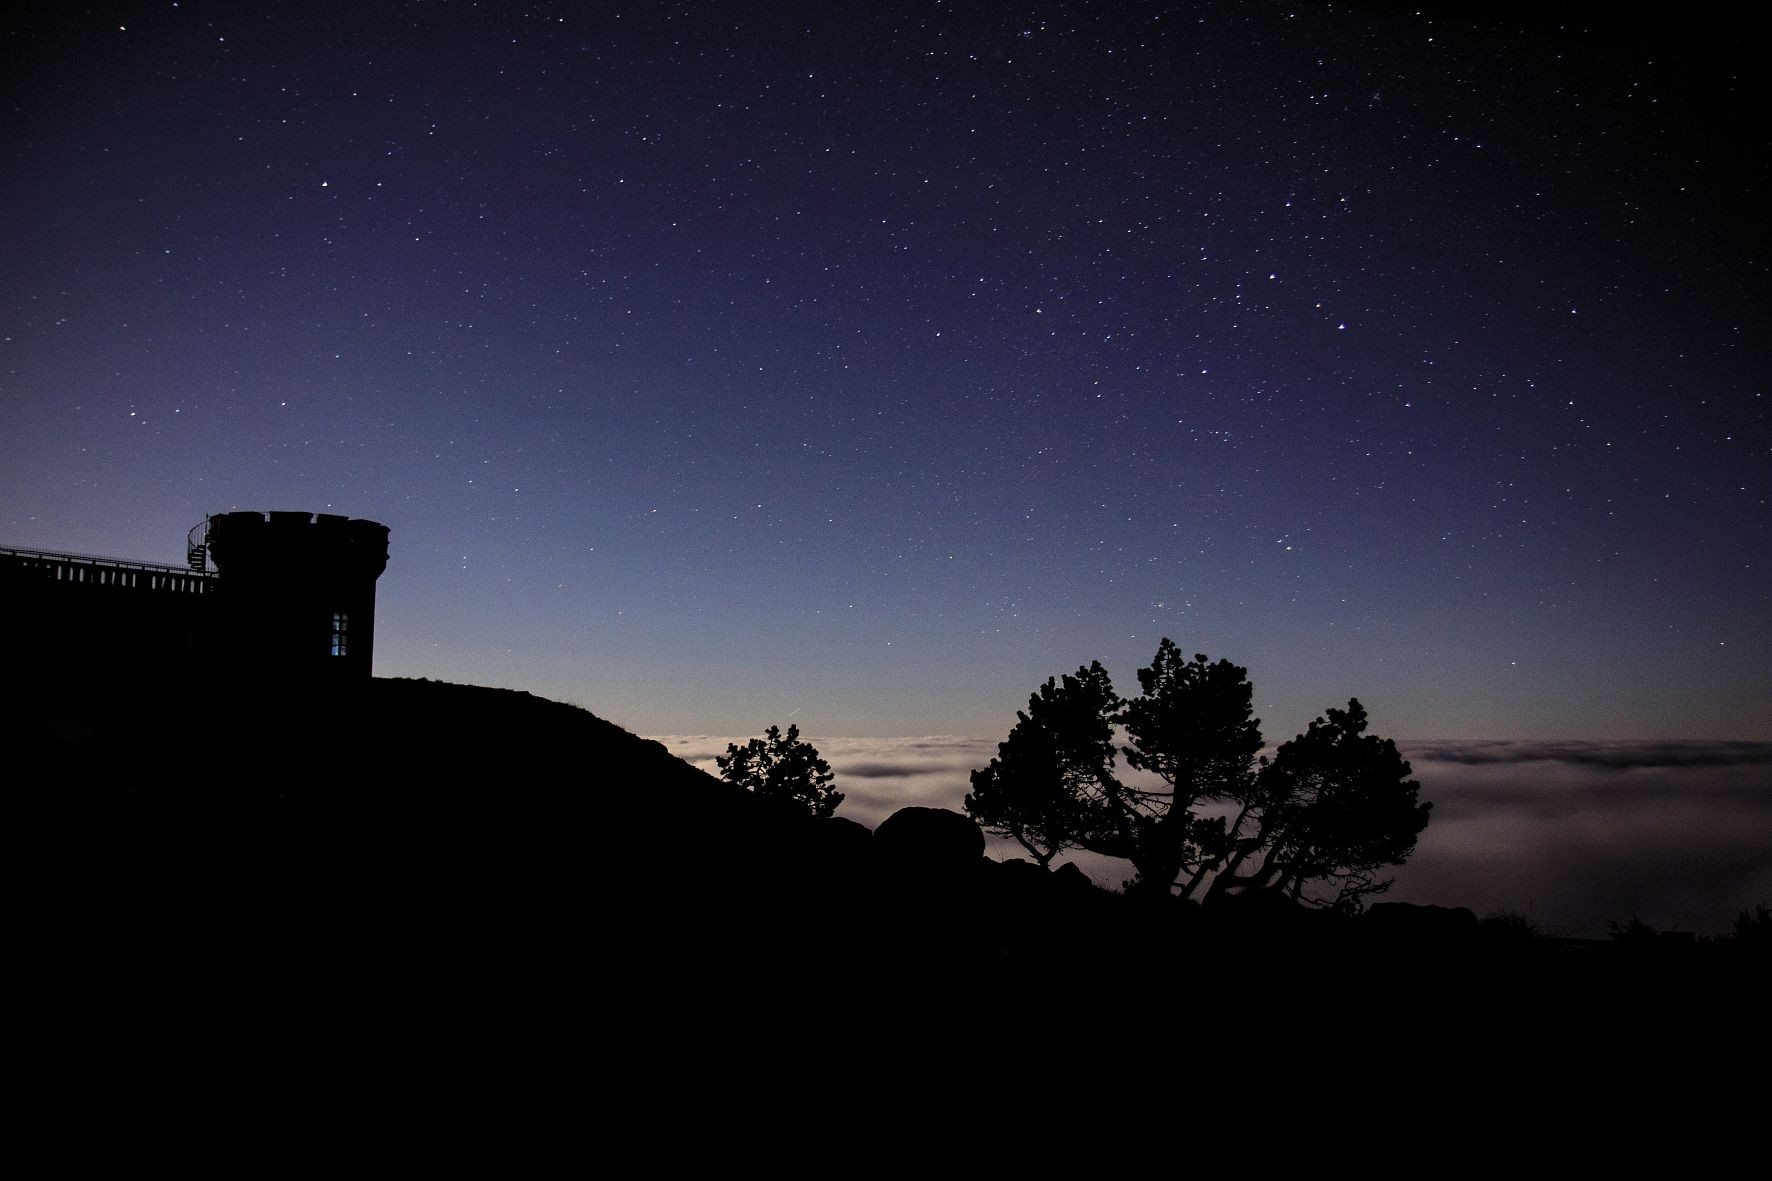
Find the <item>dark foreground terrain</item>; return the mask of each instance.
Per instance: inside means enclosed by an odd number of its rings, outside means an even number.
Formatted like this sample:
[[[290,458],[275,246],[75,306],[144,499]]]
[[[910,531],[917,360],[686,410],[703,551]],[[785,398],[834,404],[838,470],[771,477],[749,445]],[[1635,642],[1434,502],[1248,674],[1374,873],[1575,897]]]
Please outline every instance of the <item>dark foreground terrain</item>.
[[[1562,944],[1437,908],[1377,907],[1355,920],[1254,903],[1216,912],[1146,908],[1071,873],[985,860],[979,831],[958,814],[907,808],[872,832],[844,819],[811,821],[738,791],[588,712],[518,692],[382,679],[338,695],[198,699],[180,690],[151,701],[36,702],[18,716],[9,799],[18,858],[24,977],[71,1057],[149,1037],[165,1048],[188,1039],[257,1061],[382,1053],[403,1066],[524,1056],[666,1069],[686,1056],[810,1051],[859,1061],[940,1042],[1031,1064],[1239,1060],[1327,1039],[1389,1069],[1423,1055],[1496,1053],[1495,1036],[1556,1057],[1717,1047],[1759,1025],[1766,957],[1734,944]]]

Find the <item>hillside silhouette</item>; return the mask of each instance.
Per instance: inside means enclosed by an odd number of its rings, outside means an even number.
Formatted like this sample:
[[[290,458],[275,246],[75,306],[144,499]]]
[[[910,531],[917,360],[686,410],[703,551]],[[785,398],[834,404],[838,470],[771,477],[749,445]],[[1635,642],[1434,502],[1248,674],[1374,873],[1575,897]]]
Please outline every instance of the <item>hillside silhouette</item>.
[[[791,805],[746,794],[588,711],[521,692],[417,680],[378,679],[316,695],[272,698],[146,701],[132,695],[39,716],[23,728],[42,735],[33,785],[14,801],[50,841],[41,852],[64,920],[127,947],[132,961],[198,962],[256,952],[282,958],[354,956],[401,975],[414,960],[469,947],[534,966],[597,958],[630,982],[651,978],[664,988],[711,971],[737,980],[788,977],[804,969],[882,977],[983,967],[1003,958],[997,949],[973,945],[974,919],[965,900],[984,852],[982,834],[961,815],[910,808],[872,832],[842,817],[815,821]],[[1040,877],[1036,888],[1108,900],[1074,874]]]
[[[1166,996],[1291,1016],[1326,1004],[1402,1030],[1478,998],[1493,1020],[1620,985],[1666,998],[1669,982],[1718,1001],[1765,966],[1724,949],[1561,945],[1460,910],[1379,904],[1357,920],[1255,896],[1216,907],[1159,903],[1097,889],[1078,871],[985,859],[983,833],[958,812],[906,807],[870,830],[745,793],[588,711],[516,691],[384,678],[314,696],[197,697],[189,687],[156,700],[35,704],[21,713],[28,771],[10,793],[15,831],[24,836],[28,918],[43,941],[40,960],[74,997],[112,1005],[121,980],[133,1003],[187,1010],[200,997],[205,1017],[273,1008],[356,1028],[376,1012],[401,1025],[495,1012],[517,1025],[565,1021],[593,998],[609,1020],[664,1021],[701,1030],[735,1007],[767,1025],[811,1029],[838,1013],[883,1015],[912,1006],[1070,1037],[1103,1017],[1078,998]],[[1232,1025],[1204,1037],[1233,1040]]]

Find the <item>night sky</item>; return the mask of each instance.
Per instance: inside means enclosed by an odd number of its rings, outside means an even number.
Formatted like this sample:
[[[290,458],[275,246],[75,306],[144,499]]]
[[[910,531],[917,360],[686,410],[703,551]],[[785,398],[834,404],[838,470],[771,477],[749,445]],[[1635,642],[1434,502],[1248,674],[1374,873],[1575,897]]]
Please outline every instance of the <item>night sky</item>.
[[[393,559],[380,584],[376,672],[508,686],[578,703],[641,734],[749,735],[790,719],[815,736],[1003,735],[1039,681],[1099,658],[1126,693],[1162,638],[1248,667],[1270,742],[1358,695],[1382,735],[1417,740],[1716,740],[1772,737],[1772,478],[1765,76],[1730,26],[1632,28],[1598,6],[1207,4],[218,4],[29,5],[5,18],[0,64],[0,543],[180,563],[187,528],[236,507],[340,512],[389,524]]]

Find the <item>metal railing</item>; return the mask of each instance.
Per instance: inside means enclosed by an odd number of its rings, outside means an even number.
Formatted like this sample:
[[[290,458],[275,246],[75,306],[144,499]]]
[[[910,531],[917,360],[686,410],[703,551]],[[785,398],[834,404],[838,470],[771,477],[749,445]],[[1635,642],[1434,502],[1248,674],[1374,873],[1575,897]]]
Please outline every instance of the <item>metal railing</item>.
[[[214,580],[212,575],[191,568],[89,555],[6,548],[0,548],[0,562],[40,572],[46,581],[172,593],[204,594]]]

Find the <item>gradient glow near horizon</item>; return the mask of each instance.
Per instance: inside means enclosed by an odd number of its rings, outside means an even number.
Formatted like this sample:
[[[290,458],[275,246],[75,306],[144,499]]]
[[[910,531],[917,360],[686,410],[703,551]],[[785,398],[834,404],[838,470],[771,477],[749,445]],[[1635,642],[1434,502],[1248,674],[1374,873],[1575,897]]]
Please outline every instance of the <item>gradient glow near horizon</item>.
[[[1635,917],[1660,929],[1715,935],[1729,932],[1738,916],[1772,900],[1772,741],[1531,742],[1469,740],[1401,744],[1434,811],[1409,861],[1386,872],[1394,887],[1372,900],[1468,907],[1479,915],[1514,914],[1550,934],[1598,939]],[[845,797],[836,814],[871,828],[907,805],[962,810],[970,774],[997,753],[991,740],[927,736],[891,739],[828,738],[816,742]],[[662,736],[669,751],[711,773],[732,740],[708,736]],[[1129,862],[1070,851],[1056,863],[1075,862],[1097,885],[1115,889],[1133,874]],[[986,850],[997,859],[1029,856],[1012,839],[989,837]]]
[[[229,508],[337,511],[389,524],[393,557],[379,589],[377,672],[515,687],[575,702],[640,733],[752,734],[794,720],[806,734],[1002,736],[1038,682],[1099,658],[1127,694],[1161,638],[1248,666],[1270,742],[1356,695],[1387,737],[1495,739],[1762,738],[1772,733],[1772,462],[1765,131],[1738,113],[1760,108],[1766,84],[1727,34],[1312,4],[1032,4],[1005,16],[948,4],[806,5],[225,5],[168,1],[5,17],[0,260],[0,543],[179,562],[188,527]]]

